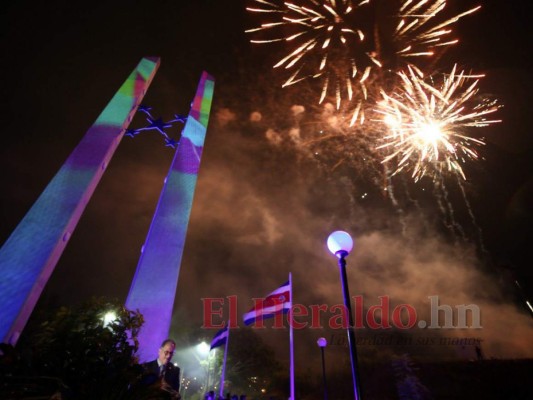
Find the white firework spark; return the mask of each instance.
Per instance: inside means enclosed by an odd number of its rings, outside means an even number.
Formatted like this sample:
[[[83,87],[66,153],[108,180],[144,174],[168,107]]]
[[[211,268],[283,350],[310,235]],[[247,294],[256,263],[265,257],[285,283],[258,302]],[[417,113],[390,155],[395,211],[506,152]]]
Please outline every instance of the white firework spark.
[[[370,4],[372,0],[365,0],[354,2],[350,0],[328,0],[320,1],[314,0],[298,1],[298,4],[287,2],[280,4],[265,0],[254,0],[258,7],[247,7],[248,12],[270,14],[275,17],[273,22],[262,23],[260,27],[245,31],[251,34],[263,32],[279,35],[262,39],[252,39],[251,43],[266,43],[283,41],[292,46],[290,52],[275,64],[274,68],[282,67],[291,71],[290,75],[281,86],[289,86],[308,78],[319,78],[322,82],[319,104],[329,95],[333,96],[338,109],[342,99],[352,100],[355,93],[366,93],[365,84],[373,67],[381,67],[381,62],[377,59],[372,51],[365,50],[368,35],[361,26],[357,26],[357,22],[362,18],[357,15]]]
[[[376,112],[382,115],[382,119],[389,132],[383,139],[385,143],[377,147],[389,152],[382,162],[387,163],[396,159],[395,174],[403,170],[412,170],[412,176],[416,181],[425,175],[432,176],[448,171],[457,174],[466,179],[462,166],[467,160],[478,160],[478,154],[474,146],[485,144],[482,140],[468,135],[470,128],[481,127],[501,121],[487,119],[486,116],[496,111],[499,107],[495,101],[484,100],[480,102],[475,99],[479,79],[483,75],[467,75],[464,71],[458,72],[455,65],[450,74],[443,76],[440,83],[428,83],[429,79],[424,79],[422,72],[411,65],[406,72],[400,72],[401,86],[389,95],[382,90],[383,99],[377,106]]]
[[[351,126],[364,123],[368,99],[374,97],[368,93],[377,87],[385,66],[394,66],[393,72],[405,65],[434,55],[438,50],[457,43],[458,39],[449,39],[451,32],[450,26],[462,17],[477,11],[479,6],[448,19],[441,17],[446,6],[446,0],[400,0],[387,4],[389,10],[383,16],[377,11],[380,0],[297,0],[290,2],[271,0],[249,0],[254,4],[246,9],[250,12],[263,15],[271,20],[245,32],[253,36],[251,43],[284,42],[289,50],[273,67],[287,70],[288,76],[281,86],[286,87],[310,78],[321,80],[319,105],[327,99],[336,105],[338,111],[343,101],[348,101],[352,106]]]

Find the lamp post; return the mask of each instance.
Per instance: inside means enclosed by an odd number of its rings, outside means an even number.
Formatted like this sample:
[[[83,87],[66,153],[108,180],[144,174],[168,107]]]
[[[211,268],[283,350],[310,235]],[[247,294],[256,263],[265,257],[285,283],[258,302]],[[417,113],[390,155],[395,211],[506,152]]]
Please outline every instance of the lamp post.
[[[327,345],[327,340],[322,337],[317,340],[317,343],[321,350],[322,369],[323,381],[323,392],[324,400],[328,400],[327,389],[326,377],[325,366],[325,362],[324,349]]]
[[[350,359],[355,400],[361,400],[360,387],[360,382],[358,374],[357,361],[357,354],[354,329],[354,325],[351,304],[348,285],[346,271],[346,264],[345,257],[349,254],[353,247],[353,240],[347,232],[341,231],[336,231],[331,233],[327,240],[327,244],[329,251],[337,257],[342,285],[344,303],[348,316],[348,321],[349,323],[347,329],[348,341],[350,352]]]
[[[196,346],[197,350],[204,359],[202,360],[205,362],[207,361],[206,379],[205,382],[205,392],[207,393],[209,390],[210,367],[211,366],[210,347],[205,341],[203,341],[197,345]]]

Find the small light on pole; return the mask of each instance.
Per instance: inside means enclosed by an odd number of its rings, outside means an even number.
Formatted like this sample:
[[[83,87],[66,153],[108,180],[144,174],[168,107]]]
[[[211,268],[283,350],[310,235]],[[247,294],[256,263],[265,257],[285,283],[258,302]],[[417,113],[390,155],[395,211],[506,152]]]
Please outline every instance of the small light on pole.
[[[102,319],[103,321],[103,325],[104,327],[108,327],[111,329],[110,325],[116,321],[118,319],[116,314],[115,311],[111,311],[113,310],[106,312]]]
[[[347,232],[341,231],[335,231],[329,235],[327,242],[328,250],[338,258],[338,262],[342,286],[344,302],[348,316],[348,325],[347,329],[348,341],[350,352],[350,358],[354,391],[354,396],[355,400],[361,400],[360,387],[360,382],[358,372],[357,352],[355,338],[354,325],[348,284],[346,272],[346,263],[345,259],[350,253],[353,248],[353,240]]]
[[[204,360],[207,359],[207,369],[206,374],[205,389],[206,393],[209,390],[211,362],[210,349],[210,345],[204,341],[202,341],[202,342],[196,345],[196,348],[199,353],[203,358],[204,356]]]
[[[198,351],[201,355],[205,357],[209,354],[210,348],[210,346],[204,341],[202,341],[202,342],[196,345],[196,347]]]
[[[317,343],[321,350],[322,367],[323,381],[323,392],[324,400],[328,400],[327,389],[326,377],[325,366],[325,362],[324,349],[327,345],[327,340],[323,337],[322,337],[317,340]]]

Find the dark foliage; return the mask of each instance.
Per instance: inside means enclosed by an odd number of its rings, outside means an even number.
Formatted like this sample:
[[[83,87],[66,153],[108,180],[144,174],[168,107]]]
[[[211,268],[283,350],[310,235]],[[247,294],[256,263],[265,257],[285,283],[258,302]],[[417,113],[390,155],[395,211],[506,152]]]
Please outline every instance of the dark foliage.
[[[96,399],[114,399],[130,397],[137,381],[142,372],[135,356],[138,346],[137,335],[143,322],[142,314],[126,309],[119,303],[102,299],[94,299],[76,308],[62,307],[40,322],[28,328],[15,349],[6,346],[2,360],[2,384],[0,398],[23,398],[29,395],[49,395],[56,393],[57,398]],[[104,325],[104,315],[110,311],[114,312],[117,318]]]
[[[396,384],[399,400],[426,400],[431,398],[429,390],[424,386],[416,375],[416,369],[407,353],[396,359],[392,364],[396,380]]]
[[[246,393],[251,399],[262,395],[263,391],[270,394],[274,394],[283,391],[282,386],[284,377],[288,375],[287,371],[283,369],[276,359],[273,349],[267,345],[257,333],[253,329],[243,328],[231,332],[231,338],[229,344],[226,379],[232,392],[239,393]],[[288,393],[288,385],[286,388]]]

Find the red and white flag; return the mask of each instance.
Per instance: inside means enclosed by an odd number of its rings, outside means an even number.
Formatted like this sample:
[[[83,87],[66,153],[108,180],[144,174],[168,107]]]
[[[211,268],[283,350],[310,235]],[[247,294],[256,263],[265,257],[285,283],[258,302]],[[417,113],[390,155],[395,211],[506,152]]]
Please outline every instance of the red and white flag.
[[[245,313],[243,317],[245,325],[249,325],[254,323],[258,320],[260,320],[273,317],[279,314],[288,313],[291,307],[291,286],[290,281],[288,281],[262,299],[254,299],[255,305],[252,309]]]

